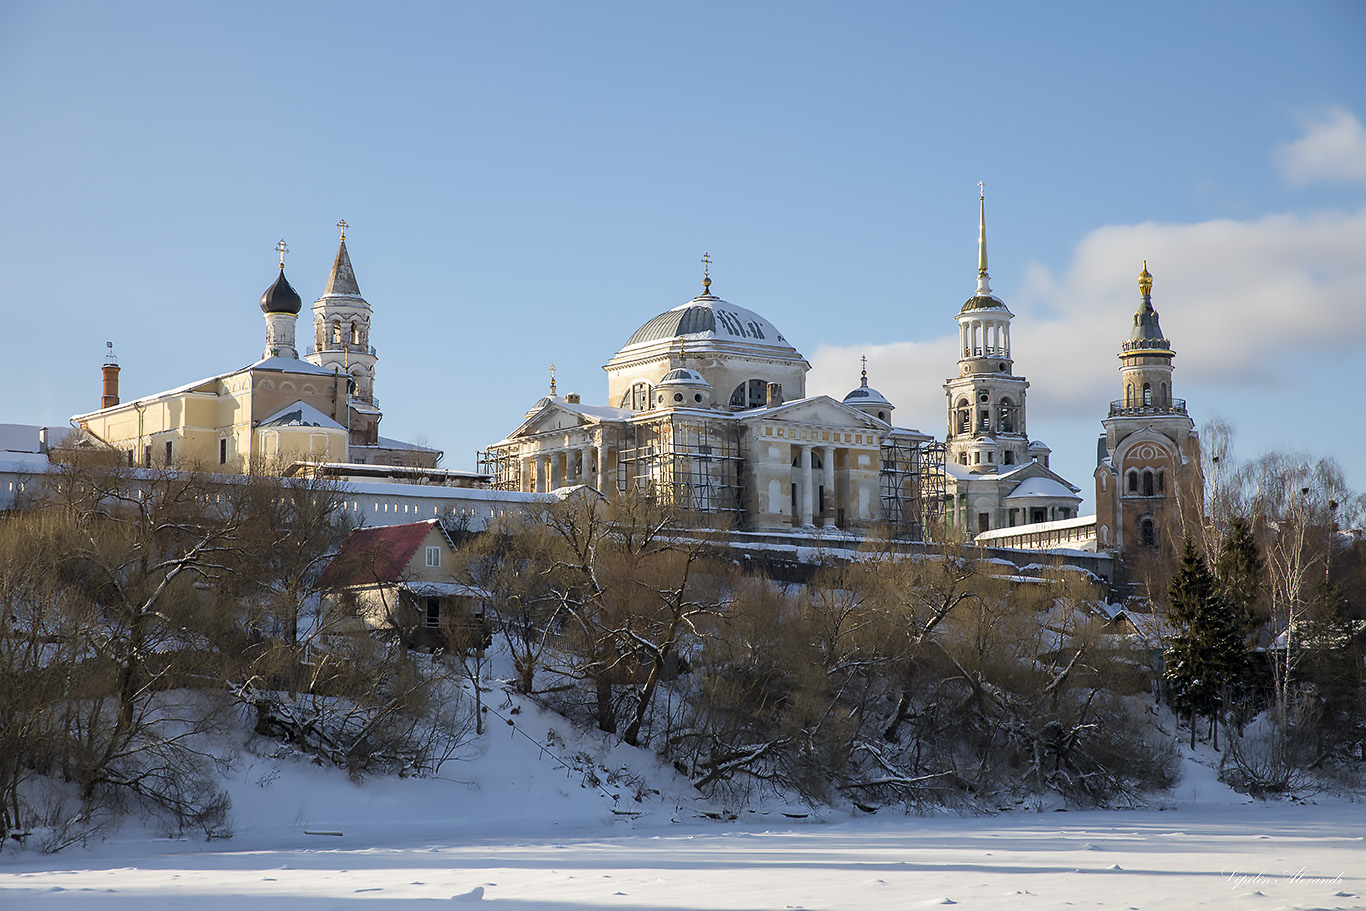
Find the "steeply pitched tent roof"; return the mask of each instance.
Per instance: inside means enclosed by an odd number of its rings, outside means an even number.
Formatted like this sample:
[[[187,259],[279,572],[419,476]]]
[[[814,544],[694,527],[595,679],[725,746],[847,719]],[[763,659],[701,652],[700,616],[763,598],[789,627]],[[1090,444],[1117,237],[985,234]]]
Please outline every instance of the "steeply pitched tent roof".
[[[416,523],[356,529],[345,541],[336,556],[324,571],[320,581],[320,587],[333,589],[350,586],[402,582],[405,571],[434,526],[440,526],[436,519]]]

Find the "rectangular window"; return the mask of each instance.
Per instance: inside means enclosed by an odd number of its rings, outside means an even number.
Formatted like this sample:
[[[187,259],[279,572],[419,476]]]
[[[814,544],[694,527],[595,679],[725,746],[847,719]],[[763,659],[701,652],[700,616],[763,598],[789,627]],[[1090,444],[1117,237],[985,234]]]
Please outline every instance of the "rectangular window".
[[[144,447],[143,462],[143,468],[151,468],[152,462],[152,446],[148,444]]]
[[[226,464],[227,460],[228,446],[228,442],[226,438],[219,440],[219,465]]]
[[[427,546],[425,552],[426,567],[439,567],[441,564],[441,550],[439,546]]]
[[[440,606],[439,599],[433,598],[426,599],[425,624],[428,628],[434,628],[439,626],[440,620]]]
[[[173,458],[173,443],[169,440],[165,442],[165,464],[169,466],[172,462]]]

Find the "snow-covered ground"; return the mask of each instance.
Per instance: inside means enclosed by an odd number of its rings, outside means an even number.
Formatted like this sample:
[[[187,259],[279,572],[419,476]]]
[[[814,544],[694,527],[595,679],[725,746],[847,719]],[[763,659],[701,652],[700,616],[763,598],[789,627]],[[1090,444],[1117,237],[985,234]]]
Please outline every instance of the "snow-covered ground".
[[[788,805],[724,817],[649,753],[574,734],[562,720],[492,693],[490,728],[468,755],[446,765],[439,779],[370,779],[357,787],[342,774],[293,757],[245,756],[231,775],[234,838],[213,841],[167,837],[131,826],[96,844],[48,857],[34,852],[0,855],[0,909],[105,907],[133,911],[385,908],[481,901],[516,911],[579,911],[583,909],[903,909],[955,904],[961,908],[1250,909],[1366,908],[1366,805],[1335,799],[1308,804],[1250,802],[1219,784],[1210,770],[1192,761],[1186,780],[1156,808],[1142,811],[1016,812],[990,817],[910,817],[887,810],[858,817]]]

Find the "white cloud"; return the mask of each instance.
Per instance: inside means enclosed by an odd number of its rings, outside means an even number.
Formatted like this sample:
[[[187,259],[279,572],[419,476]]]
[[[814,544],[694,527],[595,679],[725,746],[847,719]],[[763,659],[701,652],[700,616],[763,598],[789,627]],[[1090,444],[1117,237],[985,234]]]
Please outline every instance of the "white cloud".
[[[1177,354],[1176,394],[1198,387],[1238,388],[1242,393],[1306,380],[1286,375],[1286,360],[1304,355],[1362,364],[1360,352],[1366,333],[1366,211],[1269,216],[1249,221],[1218,220],[1193,224],[1146,224],[1101,227],[1082,239],[1066,272],[1059,277],[1040,265],[1031,265],[1018,291],[1006,292],[1006,303],[1017,316],[1011,328],[1015,370],[1029,379],[1030,415],[1089,415],[1098,422],[1105,402],[1119,397],[1117,354],[1139,302],[1137,276],[1145,259],[1154,278],[1153,303]],[[954,371],[957,338],[950,321],[958,302],[945,302],[946,334],[934,340],[816,349],[809,391],[840,397],[854,385],[849,366],[868,354],[870,382],[899,407],[896,422],[940,435],[944,418],[942,384]],[[993,282],[1003,292],[1008,282]]]
[[[1352,113],[1340,107],[1332,107],[1304,121],[1305,136],[1276,150],[1275,159],[1283,175],[1290,184],[1298,186],[1317,181],[1366,181],[1366,129]]]

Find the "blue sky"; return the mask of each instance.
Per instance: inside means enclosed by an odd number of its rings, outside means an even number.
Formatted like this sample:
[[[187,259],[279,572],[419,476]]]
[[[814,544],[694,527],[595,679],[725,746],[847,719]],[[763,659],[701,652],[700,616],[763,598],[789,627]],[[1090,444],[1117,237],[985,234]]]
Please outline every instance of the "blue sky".
[[[545,390],[552,361],[565,391],[604,401],[602,365],[640,323],[700,292],[700,255],[711,252],[716,294],[765,315],[814,363],[808,390],[840,397],[857,383],[860,354],[903,425],[944,433],[943,380],[954,373],[955,312],[975,286],[977,181],[986,181],[992,285],[1014,312],[1015,369],[1029,378],[1029,427],[1091,504],[1095,441],[1108,402],[1119,396],[1116,352],[1137,301],[1136,276],[1146,258],[1163,327],[1177,350],[1175,385],[1199,423],[1216,414],[1234,423],[1244,457],[1275,446],[1337,456],[1355,487],[1366,487],[1366,431],[1357,416],[1366,337],[1366,6],[1357,2],[1080,4],[552,3],[2,3],[0,7],[0,167],[4,174],[0,283],[11,341],[2,372],[11,391],[0,422],[55,424],[97,405],[104,341],[115,342],[126,399],[241,366],[259,358],[265,332],[257,300],[274,276],[276,240],[289,242],[288,276],[308,302],[321,293],[343,217],[360,288],[372,305],[384,434],[443,447],[448,468],[473,468],[475,450],[501,438]]]

